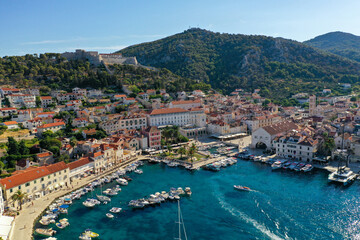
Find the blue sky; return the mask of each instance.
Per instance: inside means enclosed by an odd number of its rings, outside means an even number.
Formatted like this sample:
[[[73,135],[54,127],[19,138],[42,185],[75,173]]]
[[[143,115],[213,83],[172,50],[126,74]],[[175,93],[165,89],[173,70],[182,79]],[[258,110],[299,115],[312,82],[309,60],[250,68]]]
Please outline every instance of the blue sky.
[[[236,0],[191,0],[172,1],[154,0],[101,0],[57,0],[0,0],[0,56],[21,55],[29,53],[56,52],[72,51],[78,48],[106,53],[115,51],[130,45],[156,40],[185,30],[191,27],[198,27],[217,32],[265,35],[288,38],[303,41],[331,31],[342,31],[360,35],[360,1],[354,0]]]

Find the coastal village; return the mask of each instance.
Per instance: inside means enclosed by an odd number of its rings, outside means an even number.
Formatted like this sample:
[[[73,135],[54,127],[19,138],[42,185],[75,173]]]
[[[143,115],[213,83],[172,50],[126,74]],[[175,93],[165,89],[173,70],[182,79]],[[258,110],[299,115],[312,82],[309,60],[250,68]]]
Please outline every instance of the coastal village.
[[[24,89],[7,86],[0,87],[2,105],[0,109],[1,125],[0,142],[9,142],[0,148],[3,161],[0,183],[1,236],[6,239],[22,227],[31,233],[31,223],[18,222],[26,211],[30,211],[32,205],[41,199],[52,200],[69,192],[81,184],[87,184],[96,177],[116,171],[140,160],[156,158],[166,160],[168,164],[175,162],[191,170],[208,166],[220,158],[206,151],[208,144],[223,144],[237,151],[230,156],[246,157],[255,160],[258,156],[245,153],[250,149],[259,149],[260,155],[271,156],[276,169],[276,159],[292,163],[322,167],[334,172],[338,171],[337,166],[342,163],[344,172],[351,168],[356,174],[359,169],[356,164],[360,159],[360,103],[354,95],[340,96],[332,96],[330,89],[325,89],[316,96],[302,93],[291,96],[303,106],[279,106],[262,97],[260,88],[252,92],[236,89],[229,95],[222,95],[213,90],[169,93],[164,89],[147,89],[137,94],[133,93],[128,86],[124,85],[121,92],[112,94],[106,93],[99,89],[88,89],[74,88],[69,92],[61,90],[53,90],[47,95],[42,94],[39,88]],[[351,88],[351,84],[344,84],[343,88]],[[35,220],[35,216],[27,219]]]

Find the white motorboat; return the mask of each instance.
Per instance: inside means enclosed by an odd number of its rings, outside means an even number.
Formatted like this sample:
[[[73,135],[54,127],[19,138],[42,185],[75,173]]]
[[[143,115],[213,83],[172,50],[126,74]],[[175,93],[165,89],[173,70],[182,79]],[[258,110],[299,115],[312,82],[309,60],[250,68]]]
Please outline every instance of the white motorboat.
[[[330,182],[334,182],[341,183],[345,186],[355,180],[355,179],[357,175],[352,172],[351,170],[346,170],[345,168],[341,168],[336,171],[330,174],[329,173],[328,179]]]
[[[106,217],[110,218],[110,219],[114,218],[114,215],[110,213],[106,213]]]
[[[82,203],[85,207],[92,208],[96,205],[94,202],[87,200]]]
[[[111,213],[120,213],[122,209],[123,208],[114,207],[109,210]]]
[[[117,183],[119,183],[121,185],[128,185],[128,181],[122,178],[118,178],[117,180],[116,178]]]
[[[191,191],[190,187],[186,187],[185,189],[185,193],[188,195],[192,195],[192,191]]]
[[[134,172],[138,174],[142,174],[144,172],[140,169],[136,169]]]
[[[282,167],[282,162],[281,161],[277,161],[275,162],[271,165],[272,169],[273,170],[274,170],[278,169]]]

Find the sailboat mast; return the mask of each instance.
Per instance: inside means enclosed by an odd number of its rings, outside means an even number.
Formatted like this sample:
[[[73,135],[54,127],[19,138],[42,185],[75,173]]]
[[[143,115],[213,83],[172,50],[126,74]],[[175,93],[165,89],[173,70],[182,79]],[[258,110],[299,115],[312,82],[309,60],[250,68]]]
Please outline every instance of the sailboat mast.
[[[181,222],[180,215],[181,217],[180,212],[180,202],[178,199],[178,222],[179,226],[178,224],[179,232],[179,238],[177,239],[181,240]]]

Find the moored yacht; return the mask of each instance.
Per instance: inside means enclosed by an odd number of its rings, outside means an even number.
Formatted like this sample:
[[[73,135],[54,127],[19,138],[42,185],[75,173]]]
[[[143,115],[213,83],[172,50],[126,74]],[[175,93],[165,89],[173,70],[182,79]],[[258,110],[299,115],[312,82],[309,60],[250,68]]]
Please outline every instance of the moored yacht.
[[[346,170],[345,168],[341,168],[336,171],[330,174],[329,173],[328,179],[330,182],[334,182],[341,183],[345,186],[355,180],[356,176],[351,170]]]

